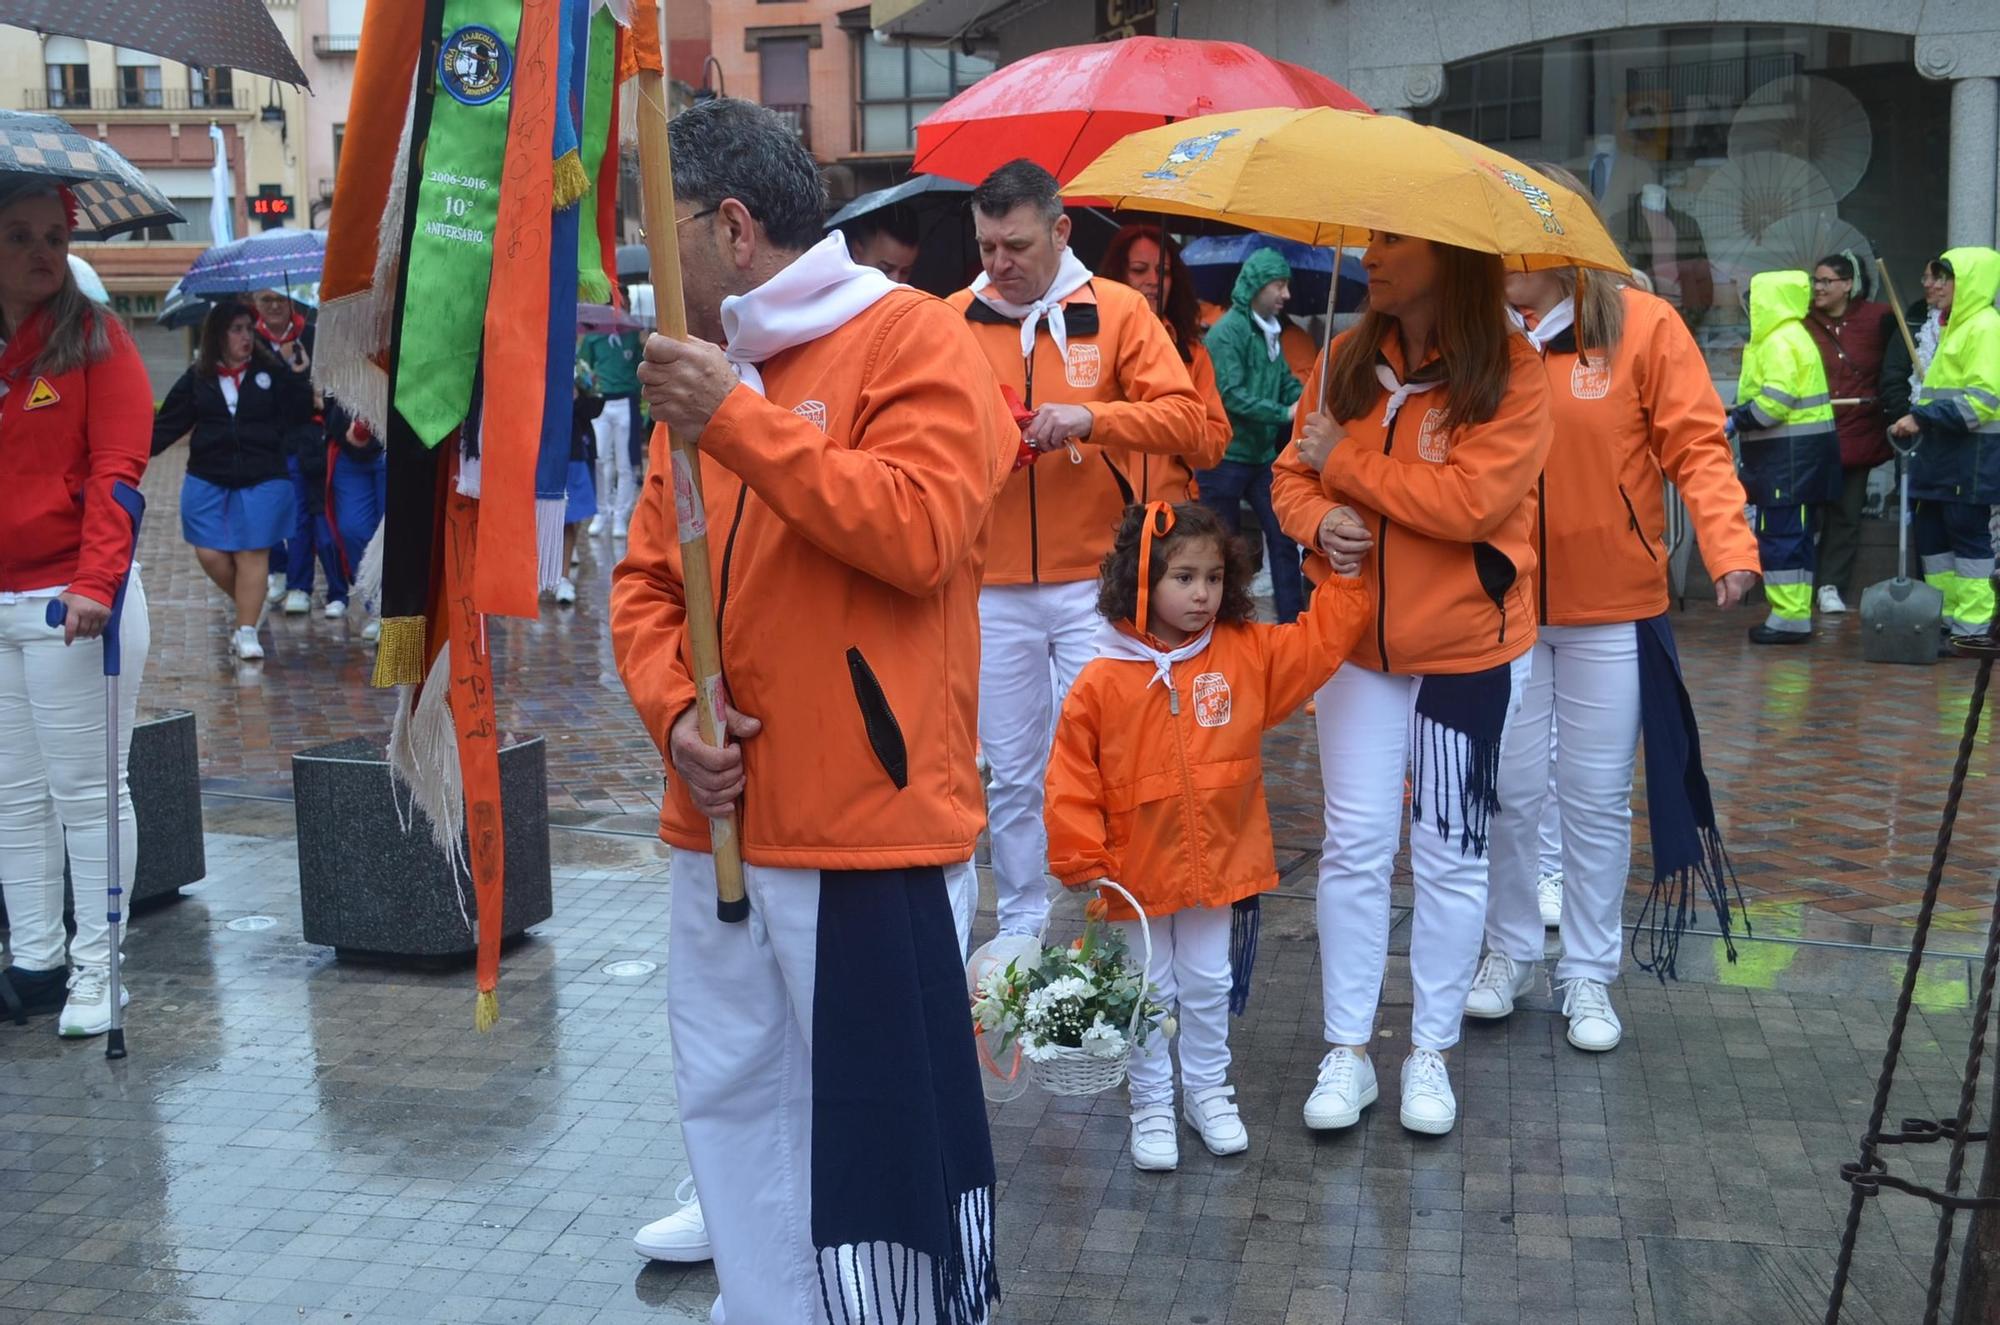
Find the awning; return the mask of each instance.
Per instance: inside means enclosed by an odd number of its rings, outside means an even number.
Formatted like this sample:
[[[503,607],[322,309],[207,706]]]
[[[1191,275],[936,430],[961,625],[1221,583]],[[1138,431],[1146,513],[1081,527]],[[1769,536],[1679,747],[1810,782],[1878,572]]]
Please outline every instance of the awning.
[[[892,37],[937,42],[965,40],[988,43],[999,28],[1049,1],[1046,0],[947,0],[871,0],[871,27]]]

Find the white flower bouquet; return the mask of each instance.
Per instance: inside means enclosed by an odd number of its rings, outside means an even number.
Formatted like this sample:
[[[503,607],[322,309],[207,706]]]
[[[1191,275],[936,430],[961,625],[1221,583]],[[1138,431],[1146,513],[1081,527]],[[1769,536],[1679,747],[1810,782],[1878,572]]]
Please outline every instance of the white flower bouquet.
[[[1132,1051],[1152,1033],[1172,1035],[1173,1023],[1145,983],[1145,970],[1150,961],[1150,934],[1146,934],[1147,962],[1132,963],[1122,931],[1104,923],[1102,904],[1094,901],[1087,909],[1083,936],[1066,947],[1045,944],[1001,968],[990,970],[979,980],[971,1006],[977,1030],[999,1032],[1002,1051],[1017,1043],[1034,1080],[1055,1095],[1089,1095],[1122,1083]],[[1121,887],[1107,884],[1134,902]]]

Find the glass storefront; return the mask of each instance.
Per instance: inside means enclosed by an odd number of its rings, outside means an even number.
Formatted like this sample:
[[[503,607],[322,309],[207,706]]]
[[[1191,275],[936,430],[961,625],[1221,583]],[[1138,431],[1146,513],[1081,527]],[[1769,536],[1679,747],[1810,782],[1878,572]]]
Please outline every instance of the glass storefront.
[[[1905,301],[1918,297],[1921,266],[1942,247],[1945,230],[1949,87],[1918,75],[1909,36],[1799,26],[1713,26],[1624,30],[1497,53],[1448,66],[1444,95],[1416,116],[1526,159],[1558,162],[1587,183],[1632,265],[1678,308],[1700,341],[1718,378],[1734,378],[1748,324],[1743,301],[1750,277],[1761,270],[1810,267],[1821,256],[1849,249],[1871,267],[1880,254]]]

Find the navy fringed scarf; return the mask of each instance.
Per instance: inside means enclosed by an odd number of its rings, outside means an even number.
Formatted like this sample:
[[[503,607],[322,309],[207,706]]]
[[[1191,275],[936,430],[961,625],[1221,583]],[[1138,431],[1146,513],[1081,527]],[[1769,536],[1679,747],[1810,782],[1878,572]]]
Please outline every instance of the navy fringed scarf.
[[[1702,766],[1698,728],[1683,680],[1669,618],[1664,614],[1636,622],[1648,813],[1654,867],[1651,887],[1635,926],[1635,963],[1663,980],[1677,976],[1678,948],[1693,916],[1697,880],[1715,913],[1729,962],[1738,959],[1731,935],[1731,892],[1746,936],[1752,933],[1740,891],[1720,835],[1708,781]]]
[[[994,1165],[955,931],[941,868],[822,873],[813,1011],[811,1229],[827,1320],[848,1325],[981,1325],[999,1294],[994,1234]]]
[[[1512,694],[1511,664],[1459,675],[1431,675],[1421,678],[1417,699],[1411,799],[1412,831],[1422,820],[1428,803],[1439,835],[1449,833],[1453,797],[1459,813],[1461,854],[1476,857],[1485,856],[1492,817],[1499,808],[1498,788],[1501,745]]]
[[[1229,993],[1229,1008],[1232,1015],[1240,1016],[1246,1011],[1252,974],[1257,953],[1261,914],[1260,899],[1256,894],[1239,900],[1232,905],[1230,956],[1232,977]]]

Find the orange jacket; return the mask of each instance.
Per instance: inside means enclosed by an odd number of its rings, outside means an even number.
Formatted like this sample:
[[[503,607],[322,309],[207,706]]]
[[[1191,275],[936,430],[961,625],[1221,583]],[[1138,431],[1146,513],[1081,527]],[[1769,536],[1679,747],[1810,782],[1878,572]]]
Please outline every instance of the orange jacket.
[[[1063,301],[1067,326],[1068,360],[1059,357],[1044,324],[1037,332],[1031,382],[1020,349],[1019,326],[962,290],[950,297],[1001,383],[1012,387],[1029,407],[1051,402],[1084,404],[1094,417],[1091,436],[1076,443],[1080,463],[1059,447],[1010,477],[995,508],[985,571],[985,584],[1067,583],[1095,577],[1126,505],[1142,496],[1136,452],[1162,456],[1202,453],[1208,427],[1204,407],[1166,330],[1141,293],[1112,279],[1097,277]],[[1019,430],[1008,420],[1003,440],[1018,452]]]
[[[1125,464],[1128,480],[1134,480],[1133,467],[1137,468],[1135,491],[1139,501],[1162,500],[1177,504],[1195,497],[1195,471],[1212,468],[1223,459],[1233,432],[1216,381],[1213,362],[1204,346],[1195,344],[1191,360],[1184,365],[1206,412],[1204,445],[1198,452],[1162,457],[1142,452],[1127,457]]]
[[[699,438],[724,682],[734,707],[763,721],[763,731],[743,744],[746,784],[738,820],[744,858],[756,865],[854,870],[955,863],[969,858],[984,822],[983,791],[975,765],[979,557],[991,506],[1019,445],[1001,395],[957,315],[938,300],[905,287],[889,294],[836,331],[761,364],[768,400],[743,385],[731,392]],[[664,753],[671,724],[694,702],[669,454],[663,429],[654,429],[652,470],[631,523],[627,554],[612,575],[612,635],[619,672],[648,731]],[[674,846],[707,851],[710,830],[669,768],[660,835]]]
[[[1298,378],[1310,395],[1313,383],[1308,375],[1316,362],[1321,347],[1305,329],[1289,318],[1284,318],[1280,338],[1280,351],[1293,375]]]
[[[1245,623],[1216,625],[1206,650],[1173,666],[1173,690],[1158,682],[1151,662],[1102,655],[1086,665],[1065,700],[1047,772],[1045,810],[1051,871],[1066,884],[1108,877],[1129,889],[1153,917],[1196,906],[1220,907],[1276,886],[1277,873],[1260,754],[1263,733],[1281,722],[1339,668],[1368,624],[1372,602],[1363,579],[1332,576],[1318,589],[1307,611],[1292,624]],[[1130,918],[1130,908],[1112,893],[1107,899],[1115,916]]]
[[[1381,426],[1388,393],[1379,388],[1367,412],[1343,424],[1347,436],[1335,446],[1321,475],[1304,466],[1294,445],[1285,447],[1274,467],[1273,503],[1285,533],[1312,551],[1305,569],[1315,583],[1331,574],[1317,541],[1321,520],[1338,504],[1352,506],[1376,540],[1360,577],[1373,587],[1376,603],[1375,629],[1356,651],[1354,660],[1370,668],[1402,674],[1459,674],[1481,671],[1512,660],[1531,647],[1536,637],[1533,488],[1551,443],[1547,382],[1539,356],[1523,336],[1509,336],[1510,379],[1492,419],[1443,431],[1443,389],[1408,396],[1389,429]],[[1377,354],[1400,380],[1406,380],[1397,336],[1387,335]],[[1297,406],[1295,441],[1316,397],[1309,393]]]
[[[1668,605],[1663,472],[1675,482],[1690,512],[1710,575],[1761,568],[1755,538],[1744,516],[1745,496],[1723,428],[1724,412],[1696,343],[1671,305],[1655,296],[1627,288],[1623,335],[1606,368],[1600,355],[1581,361],[1572,331],[1559,334],[1544,350],[1554,437],[1539,489],[1537,524],[1540,622],[1574,627],[1632,621],[1659,615]]]

